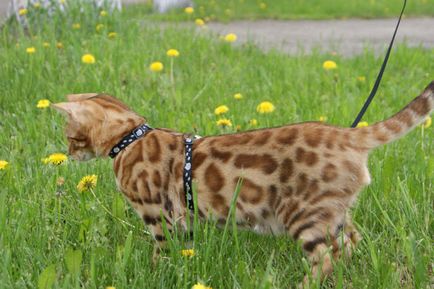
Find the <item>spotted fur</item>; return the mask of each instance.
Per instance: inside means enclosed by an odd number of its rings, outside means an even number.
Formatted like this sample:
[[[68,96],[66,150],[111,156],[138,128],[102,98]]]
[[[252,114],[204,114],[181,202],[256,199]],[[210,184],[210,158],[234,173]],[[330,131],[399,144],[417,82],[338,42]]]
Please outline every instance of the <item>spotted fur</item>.
[[[241,183],[240,193],[236,203],[236,221],[264,233],[286,233],[301,241],[302,246],[312,263],[312,274],[326,275],[332,271],[332,258],[337,258],[342,251],[350,256],[352,246],[356,243],[358,234],[347,214],[348,210],[354,203],[360,190],[371,182],[367,166],[368,153],[371,149],[399,138],[423,121],[433,111],[434,95],[434,81],[423,93],[393,117],[368,127],[358,128],[341,128],[317,122],[310,122],[232,134],[205,137],[196,141],[193,146],[193,176],[197,194],[197,205],[200,217],[205,218],[211,215],[223,223],[228,216],[230,204],[237,185]],[[182,135],[165,129],[154,129],[119,153],[113,163],[117,184],[144,222],[150,228],[159,247],[163,246],[166,240],[162,230],[160,212],[171,230],[175,223],[185,227],[187,213],[183,183],[184,148]],[[69,117],[66,132],[69,143],[69,153],[78,160],[107,156],[111,148],[125,135],[144,122],[144,118],[138,115],[118,100],[105,94],[69,95],[68,102],[52,105]],[[332,247],[332,254],[325,254]]]

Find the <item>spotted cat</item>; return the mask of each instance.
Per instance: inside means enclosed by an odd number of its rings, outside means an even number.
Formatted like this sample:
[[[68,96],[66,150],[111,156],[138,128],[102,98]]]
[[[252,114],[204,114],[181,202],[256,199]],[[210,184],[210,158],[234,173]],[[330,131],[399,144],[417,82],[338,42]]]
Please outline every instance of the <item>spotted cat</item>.
[[[368,154],[372,149],[395,140],[407,133],[426,118],[432,112],[434,103],[434,80],[424,92],[391,118],[367,127],[357,128],[342,128],[317,122],[308,122],[231,134],[204,137],[196,140],[192,146],[192,176],[197,192],[197,206],[200,217],[205,219],[211,214],[223,223],[228,216],[231,201],[238,183],[241,183],[235,214],[238,223],[265,233],[287,233],[300,242],[312,264],[312,275],[326,275],[332,272],[332,258],[338,258],[342,251],[349,255],[358,238],[358,234],[347,213],[356,200],[359,191],[371,182],[367,166]],[[147,121],[114,97],[104,94],[82,94],[68,96],[68,102],[54,104],[53,107],[66,115],[68,120],[66,134],[69,144],[69,154],[75,159],[83,161],[96,157],[107,157],[114,147],[120,148],[114,157],[113,166],[117,184],[138,214],[149,227],[157,243],[157,248],[163,247],[166,240],[162,230],[160,210],[170,230],[176,224],[186,227],[187,204],[184,186],[185,148],[183,134],[163,129],[149,129],[130,141],[127,136],[128,146],[118,147],[121,140]]]

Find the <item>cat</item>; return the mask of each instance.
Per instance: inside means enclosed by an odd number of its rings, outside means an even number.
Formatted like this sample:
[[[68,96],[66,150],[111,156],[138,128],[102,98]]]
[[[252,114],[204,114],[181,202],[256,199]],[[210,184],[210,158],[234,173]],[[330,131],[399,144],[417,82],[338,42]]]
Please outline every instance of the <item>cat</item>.
[[[238,184],[240,184],[235,214],[238,223],[265,233],[286,233],[299,240],[312,265],[312,275],[324,277],[333,271],[332,260],[343,253],[348,257],[359,239],[359,235],[348,214],[362,188],[371,182],[367,166],[368,154],[372,149],[395,140],[404,135],[423,121],[432,112],[434,104],[434,80],[423,92],[393,117],[370,126],[358,128],[341,128],[319,122],[308,122],[231,134],[204,137],[196,140],[192,146],[192,175],[197,193],[197,207],[199,216],[204,219],[211,215],[223,223],[227,219],[231,201]],[[109,95],[92,93],[69,95],[68,102],[57,103],[52,106],[67,116],[66,134],[69,144],[69,153],[75,160],[84,161],[96,157],[106,157],[118,147],[113,164],[117,185],[149,228],[156,241],[156,248],[163,248],[166,241],[161,225],[163,217],[170,231],[175,224],[186,227],[187,205],[186,197],[187,191],[184,187],[185,138],[183,134],[164,129],[146,129],[123,149],[119,145],[120,141],[138,127],[146,123],[145,119],[127,107],[124,103]]]

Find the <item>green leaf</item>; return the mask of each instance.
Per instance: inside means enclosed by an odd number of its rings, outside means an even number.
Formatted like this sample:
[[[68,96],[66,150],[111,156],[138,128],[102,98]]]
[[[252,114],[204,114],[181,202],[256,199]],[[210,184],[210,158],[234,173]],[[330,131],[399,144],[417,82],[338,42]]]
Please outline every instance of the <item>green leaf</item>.
[[[78,275],[80,272],[80,268],[82,261],[82,251],[80,250],[74,250],[70,248],[66,251],[65,258],[65,260],[66,266],[69,272],[73,275]]]
[[[41,289],[47,289],[52,288],[53,285],[56,279],[56,272],[55,265],[53,264],[45,268],[39,276],[38,281],[38,288]]]

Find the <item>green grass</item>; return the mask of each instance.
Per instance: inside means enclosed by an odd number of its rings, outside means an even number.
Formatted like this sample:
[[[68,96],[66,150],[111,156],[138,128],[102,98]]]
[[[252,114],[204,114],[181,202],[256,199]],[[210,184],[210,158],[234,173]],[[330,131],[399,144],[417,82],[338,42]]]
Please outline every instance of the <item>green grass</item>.
[[[307,268],[300,247],[288,237],[258,236],[251,232],[235,231],[230,224],[226,230],[217,229],[213,223],[204,223],[194,231],[196,256],[189,258],[180,257],[179,250],[186,247],[182,234],[176,235],[155,269],[151,267],[152,239],[144,230],[141,221],[116,189],[110,159],[79,163],[70,160],[59,166],[43,165],[41,159],[54,152],[66,152],[67,146],[63,131],[64,119],[53,110],[35,108],[39,99],[47,98],[54,102],[64,101],[64,94],[83,92],[105,92],[115,95],[147,118],[151,126],[173,128],[183,132],[195,132],[206,135],[249,129],[249,119],[256,118],[260,127],[278,126],[283,124],[317,119],[326,115],[330,124],[349,126],[368,94],[382,60],[369,51],[350,59],[334,55],[309,55],[287,56],[277,52],[263,53],[252,45],[237,46],[222,42],[216,35],[198,35],[194,30],[169,27],[163,30],[133,21],[128,13],[100,19],[90,13],[85,15],[72,12],[66,17],[56,15],[45,25],[32,25],[26,33],[9,24],[4,27],[0,39],[0,159],[10,162],[6,170],[0,170],[0,288],[38,288],[38,282],[53,280],[53,288],[103,288],[110,285],[120,288],[190,288],[199,281],[215,288],[282,288],[293,287],[302,280]],[[428,288],[433,281],[432,267],[433,253],[433,130],[418,127],[403,139],[373,151],[369,163],[373,182],[361,194],[352,214],[364,238],[350,262],[338,262],[334,273],[323,287],[352,288]],[[388,117],[408,103],[434,78],[434,51],[401,46],[394,50],[378,94],[364,119],[371,123]],[[235,125],[225,131],[217,127],[214,108],[225,103],[230,109],[226,115]],[[97,174],[100,179],[93,193],[79,193],[75,187],[82,177],[89,174]],[[256,105],[265,100],[273,102],[277,109],[269,115],[258,115]],[[173,63],[174,83],[170,79],[171,65],[165,51],[174,47],[182,53]],[[156,60],[162,61],[166,68],[160,73],[149,72],[148,65]],[[332,71],[323,71],[322,62],[329,59],[336,61],[339,69]],[[96,56],[96,64],[83,65],[80,59],[85,52]],[[55,183],[59,176],[65,177],[65,184],[60,187]],[[70,29],[73,22],[81,22],[81,30]],[[96,34],[95,25],[104,22],[105,28]],[[232,95],[239,92],[245,97],[241,100],[234,100]],[[26,47],[36,47],[35,54],[26,54]],[[116,30],[117,38],[109,39],[106,34]],[[65,48],[57,49],[55,43],[61,41]],[[366,76],[366,82],[357,81],[357,76]],[[50,42],[50,47],[44,49],[43,42]]]
[[[403,4],[403,0],[351,0],[353,1],[341,0],[328,1],[322,0],[254,0],[195,0],[195,10],[193,14],[188,15],[181,9],[176,9],[167,14],[159,15],[152,14],[152,8],[151,4],[145,5],[133,5],[125,9],[137,17],[142,17],[144,13],[150,15],[152,19],[175,20],[189,20],[199,18],[210,20],[227,21],[245,19],[331,19],[340,18],[344,19],[353,17],[362,18],[397,17],[401,10]],[[419,16],[434,16],[434,2],[427,0],[410,0],[407,4],[405,15],[410,17]]]

